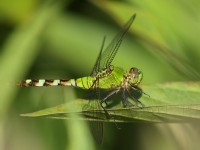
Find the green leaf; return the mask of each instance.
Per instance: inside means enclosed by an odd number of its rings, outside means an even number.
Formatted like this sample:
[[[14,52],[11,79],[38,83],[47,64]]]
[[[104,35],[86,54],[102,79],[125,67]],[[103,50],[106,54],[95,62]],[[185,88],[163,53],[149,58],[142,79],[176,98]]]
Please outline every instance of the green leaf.
[[[111,117],[108,120],[103,110],[94,109],[90,108],[83,110],[82,109],[89,101],[82,99],[78,99],[65,104],[31,113],[26,114],[22,114],[22,116],[35,117],[45,117],[61,119],[70,119],[71,114],[74,113],[79,114],[79,118],[83,120],[95,121],[112,122],[142,122],[140,121],[147,122],[175,122],[188,121],[198,119],[200,119],[200,82],[176,82],[172,83],[167,83],[151,85],[146,85],[142,87],[143,91],[151,96],[150,97],[143,95],[140,100],[145,106],[142,108],[136,107],[131,107],[123,108],[121,103],[114,106],[114,107],[107,109],[107,111]]]

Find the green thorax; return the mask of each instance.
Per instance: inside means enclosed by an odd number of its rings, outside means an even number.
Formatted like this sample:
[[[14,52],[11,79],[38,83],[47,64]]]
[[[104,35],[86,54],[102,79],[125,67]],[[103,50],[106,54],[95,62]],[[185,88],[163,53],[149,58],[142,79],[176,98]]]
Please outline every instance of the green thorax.
[[[122,69],[123,68],[112,66],[108,67],[110,68],[106,68],[97,73],[93,78],[93,76],[89,76],[76,79],[77,80],[71,79],[70,85],[74,86],[74,85],[81,88],[88,89],[100,88],[101,89],[110,89],[120,87],[124,88],[128,88],[130,86],[137,86],[141,81],[143,77],[143,73],[137,68],[134,67],[132,68],[128,71],[127,72]]]
[[[126,73],[123,69],[118,67],[112,66],[109,67],[111,68],[101,71],[103,72],[99,72],[97,75],[97,78],[99,75],[99,88],[104,89],[114,88],[120,86],[123,80],[123,77]]]
[[[91,89],[95,88],[106,89],[114,88],[115,87],[120,86],[121,83],[123,79],[124,74],[126,73],[123,69],[118,67],[110,66],[110,68],[108,68],[104,69],[96,74],[96,76],[92,77],[91,76],[85,77],[80,78],[76,79],[77,86],[81,88],[90,89],[91,87]]]

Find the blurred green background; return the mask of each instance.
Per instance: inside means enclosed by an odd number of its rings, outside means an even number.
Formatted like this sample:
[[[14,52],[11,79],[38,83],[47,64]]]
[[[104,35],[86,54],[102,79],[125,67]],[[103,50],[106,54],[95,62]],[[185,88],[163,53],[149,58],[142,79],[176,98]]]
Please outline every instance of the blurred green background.
[[[137,14],[136,18],[130,30],[130,34],[126,36],[114,61],[113,64],[128,69],[135,66],[141,69],[144,74],[144,79],[141,84],[151,84],[163,82],[184,81],[197,81],[200,77],[199,73],[200,67],[200,46],[199,42],[200,28],[200,3],[196,0],[189,1],[183,0],[179,0],[175,1],[171,0],[155,1],[117,0],[108,1],[104,0],[69,0],[61,1],[51,0],[47,1],[31,0],[27,1],[23,0],[9,0],[5,1],[0,1],[0,111],[0,149],[5,150],[36,150],[99,149],[110,149],[171,150],[178,150],[199,149],[200,130],[199,123],[191,124],[151,124],[135,123],[119,124],[121,130],[117,129],[114,123],[105,123],[104,141],[102,146],[97,145],[93,140],[91,136],[86,122],[74,119],[70,120],[56,120],[45,118],[32,118],[20,117],[19,114],[31,112],[64,103],[69,100],[73,100],[80,91],[72,88],[59,87],[33,88],[22,88],[15,86],[18,81],[29,78],[38,79],[38,78],[57,79],[74,78],[89,75],[99,51],[104,34],[106,37],[106,45],[110,41],[128,19],[135,13]]]

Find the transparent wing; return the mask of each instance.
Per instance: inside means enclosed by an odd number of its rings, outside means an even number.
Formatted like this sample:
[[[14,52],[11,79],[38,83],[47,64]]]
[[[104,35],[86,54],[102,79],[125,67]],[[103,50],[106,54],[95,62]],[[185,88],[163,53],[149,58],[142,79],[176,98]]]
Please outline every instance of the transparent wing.
[[[103,116],[99,116],[99,115],[98,111],[102,109],[100,105],[100,101],[101,101],[100,97],[100,93],[99,88],[94,88],[94,90],[92,89],[90,89],[89,98],[88,96],[89,102],[89,103],[83,107],[83,110],[86,111],[91,111],[87,113],[90,113],[90,117],[94,119],[99,118],[99,119]],[[90,121],[89,124],[91,132],[96,142],[100,145],[102,144],[103,138],[103,122],[95,121]],[[96,83],[95,82],[95,87],[98,86],[98,79]],[[92,111],[92,115],[91,117],[91,113]],[[104,115],[103,113],[102,115]]]
[[[136,16],[136,14],[134,14],[128,21],[124,26],[120,32],[115,36],[111,42],[106,48],[103,53],[101,57],[100,63],[100,67],[99,68],[101,69],[109,67],[113,60],[118,50],[125,35],[128,31],[134,20]]]
[[[96,142],[100,145],[102,144],[103,138],[103,129],[104,125],[103,122],[97,121],[90,121],[89,123],[92,134]],[[99,102],[100,102],[99,100],[96,100],[92,101],[89,102],[91,107],[91,102],[92,104],[93,102],[92,107],[95,107],[96,110],[101,110]],[[95,110],[94,112],[94,117],[98,116],[95,114]]]
[[[98,87],[99,81],[97,78],[95,85],[94,83],[94,90],[90,90],[90,94],[88,100],[89,98],[89,103],[87,105],[84,109],[93,109],[94,111],[94,117],[96,117],[96,111],[94,110],[101,110],[100,105],[100,92]],[[90,121],[89,124],[91,132],[96,142],[100,145],[102,144],[103,138],[103,122],[95,122]],[[103,40],[98,57],[97,58],[94,66],[90,75],[92,76],[96,76],[96,75],[100,70],[100,62],[102,57],[102,53],[106,37],[104,36]]]
[[[93,76],[95,76],[100,70],[100,60],[101,62],[102,53],[105,41],[106,37],[104,36],[100,51],[95,63],[95,64],[90,75]]]
[[[92,134],[96,142],[100,145],[102,144],[103,138],[103,122],[91,122],[89,123],[90,127],[90,128],[92,132]]]
[[[122,30],[118,33],[107,47],[103,53],[103,51],[105,40],[105,36],[104,36],[101,48],[98,56],[92,71],[91,74],[91,76],[95,76],[100,70],[106,67],[109,67],[115,56],[121,44],[123,38],[128,31],[136,15],[134,14],[125,25]],[[92,88],[95,90],[92,92],[91,92],[89,100],[89,104],[84,108],[82,109],[86,110],[89,108],[94,110],[94,117],[97,117],[95,109],[96,110],[101,110],[100,101],[101,101],[99,88],[99,79],[97,78],[94,85],[96,87]],[[103,139],[103,122],[89,122],[92,133],[97,143],[101,144]]]

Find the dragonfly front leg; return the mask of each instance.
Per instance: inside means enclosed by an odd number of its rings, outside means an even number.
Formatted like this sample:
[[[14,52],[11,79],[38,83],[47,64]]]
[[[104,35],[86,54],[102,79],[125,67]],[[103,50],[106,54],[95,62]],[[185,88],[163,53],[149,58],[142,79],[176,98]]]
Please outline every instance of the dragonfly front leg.
[[[150,95],[146,93],[141,90],[140,91],[137,87],[136,89],[135,87],[130,85],[130,87],[134,90],[138,91],[138,92],[147,96],[150,97]]]
[[[132,92],[128,90],[131,90],[128,88],[126,89],[128,93],[130,98],[136,102],[136,106],[140,107],[138,108],[143,108],[144,106],[145,105],[141,102],[140,102],[138,98],[134,97],[131,93]],[[138,88],[131,86],[130,85],[131,89],[132,89],[139,92],[141,94],[143,94],[143,91],[142,91]],[[140,105],[138,105],[139,102]]]

